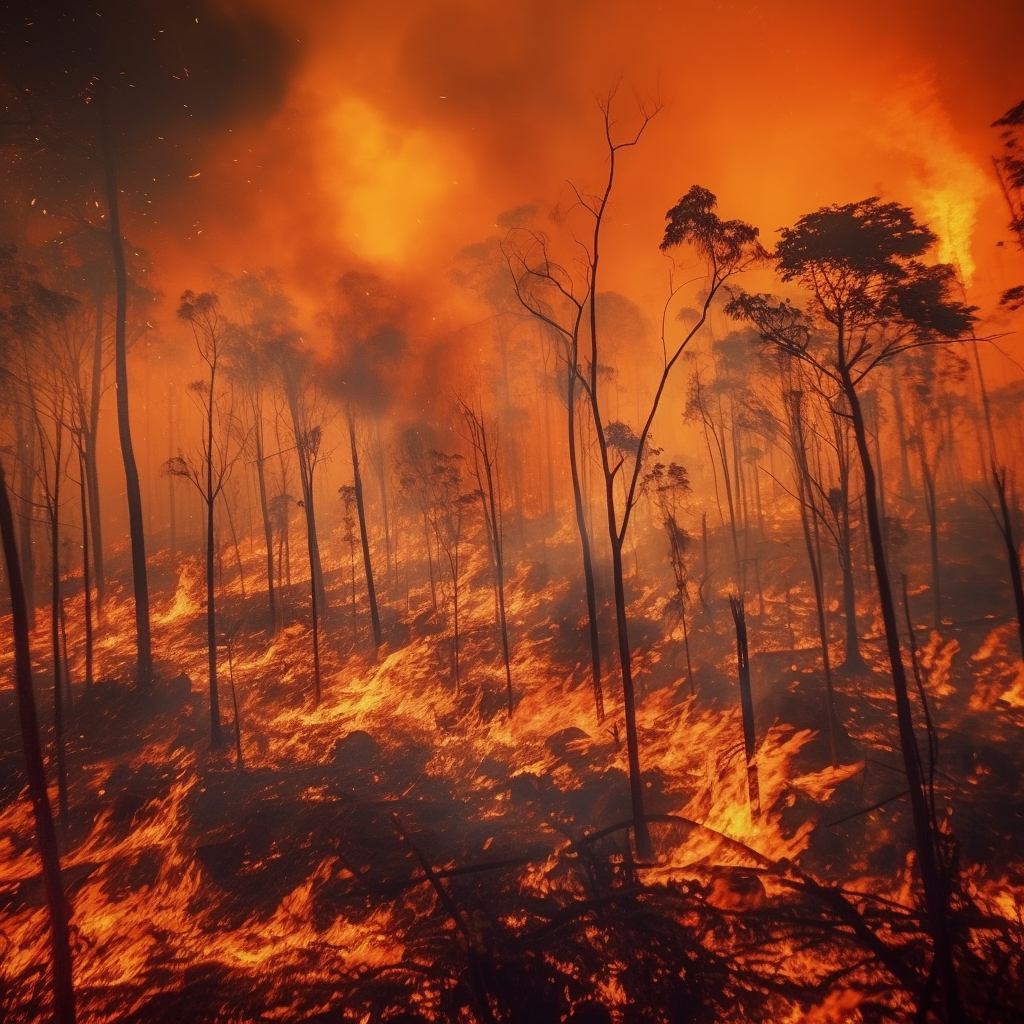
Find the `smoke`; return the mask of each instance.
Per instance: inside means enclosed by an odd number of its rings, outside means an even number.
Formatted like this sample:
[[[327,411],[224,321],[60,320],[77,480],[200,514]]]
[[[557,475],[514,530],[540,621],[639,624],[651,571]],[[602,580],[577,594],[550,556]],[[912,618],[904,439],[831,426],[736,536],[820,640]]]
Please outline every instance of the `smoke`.
[[[562,3],[404,2],[325,4],[308,0],[105,5],[98,20],[93,7],[35,12],[36,5],[6,5],[5,26],[13,30],[4,49],[41,89],[85,85],[90,39],[116,56],[118,133],[127,238],[151,250],[167,296],[205,287],[208,268],[276,267],[306,322],[329,304],[333,282],[352,268],[373,269],[431,313],[430,330],[409,331],[410,345],[437,346],[446,329],[452,337],[481,314],[453,283],[449,270],[457,252],[505,233],[500,213],[531,203],[568,209],[576,199],[567,182],[587,193],[600,188],[607,166],[598,102],[614,91],[614,131],[626,134],[637,124],[638,102],[660,110],[637,147],[621,152],[607,230],[602,289],[628,295],[652,319],[664,296],[664,263],[657,251],[665,210],[695,181],[717,193],[724,215],[741,217],[770,232],[818,206],[884,193],[915,205],[943,239],[942,257],[958,262],[966,281],[982,256],[976,237],[986,198],[987,125],[1014,101],[1011,39],[1019,39],[1023,13],[996,0],[985,0],[967,15],[952,1],[821,5],[800,0],[770,9],[747,0],[727,7],[571,0]]]
[[[918,78],[905,81],[895,93],[879,124],[879,136],[887,148],[906,156],[911,166],[909,199],[919,212],[920,218],[940,237],[936,255],[939,261],[955,265],[964,284],[969,287],[975,275],[976,261],[973,244],[979,208],[984,200],[996,191],[988,168],[972,155],[954,130],[950,116],[937,99],[934,83]]]

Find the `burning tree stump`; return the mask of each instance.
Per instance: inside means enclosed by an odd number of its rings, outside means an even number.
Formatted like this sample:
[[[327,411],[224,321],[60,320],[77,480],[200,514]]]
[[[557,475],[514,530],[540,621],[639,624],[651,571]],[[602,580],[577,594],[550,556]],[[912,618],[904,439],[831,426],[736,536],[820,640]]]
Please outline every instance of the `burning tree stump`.
[[[744,606],[742,598],[730,596],[730,605],[736,628],[739,685],[744,735],[745,758],[747,767],[748,788],[752,817],[756,819],[760,813],[760,805],[757,769],[754,759],[756,739],[750,674],[748,645]]]

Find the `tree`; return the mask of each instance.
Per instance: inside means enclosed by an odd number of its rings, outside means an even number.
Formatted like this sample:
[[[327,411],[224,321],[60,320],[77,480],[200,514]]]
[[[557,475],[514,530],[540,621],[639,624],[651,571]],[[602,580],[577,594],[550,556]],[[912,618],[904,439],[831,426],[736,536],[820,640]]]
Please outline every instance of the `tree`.
[[[307,552],[310,570],[310,590],[315,702],[319,702],[321,691],[320,634],[321,621],[327,610],[326,590],[324,585],[315,512],[314,491],[315,474],[322,457],[323,431],[326,419],[323,398],[315,386],[311,358],[307,352],[299,348],[300,338],[292,331],[276,338],[271,348],[271,357],[278,371],[290,415],[294,445],[298,463],[302,497],[298,503],[303,510],[306,527]],[[283,527],[287,541],[288,520],[286,513],[283,518]]]
[[[623,551],[640,488],[651,430],[674,366],[702,327],[720,290],[736,275],[763,255],[756,228],[737,220],[723,221],[716,212],[717,199],[709,190],[694,185],[666,215],[668,222],[660,248],[663,252],[684,250],[700,259],[703,288],[700,312],[680,337],[668,342],[667,315],[680,290],[670,278],[669,295],[662,314],[662,362],[647,409],[637,429],[630,428],[636,454],[620,453],[610,444],[601,386],[603,367],[598,302],[603,232],[621,153],[637,145],[657,110],[639,109],[639,126],[631,132],[618,131],[611,110],[614,93],[601,106],[607,170],[601,190],[597,195],[586,195],[574,188],[576,207],[584,219],[587,242],[576,242],[583,253],[576,258],[583,282],[549,260],[545,243],[537,238],[533,252],[516,263],[519,294],[526,309],[558,331],[565,340],[572,390],[578,386],[585,396],[598,450],[606,525],[610,545],[618,656],[622,685],[633,824],[637,853],[644,860],[654,856],[645,813],[623,567]],[[580,341],[588,340],[586,353],[580,353]],[[549,305],[551,299],[559,303],[557,311]]]
[[[356,420],[364,416],[378,424],[390,405],[398,383],[399,372],[406,355],[406,336],[403,323],[407,315],[406,304],[376,275],[350,270],[336,282],[332,309],[325,317],[335,341],[331,386],[342,402],[348,428],[353,476],[367,590],[375,648],[379,648],[383,641],[368,531]],[[386,477],[382,454],[377,461],[382,507],[385,512],[385,536],[389,534],[386,512]]]
[[[200,20],[187,8],[141,6],[121,0],[103,0],[88,7],[77,4],[40,5],[13,1],[0,6],[0,72],[10,100],[0,125],[0,141],[26,156],[20,170],[34,182],[32,196],[40,192],[74,209],[80,197],[103,202],[115,285],[115,366],[118,433],[125,474],[131,548],[137,646],[137,685],[146,689],[152,680],[148,582],[141,491],[130,426],[127,360],[127,318],[130,286],[121,219],[123,182],[137,183],[150,199],[168,181],[179,181],[205,139],[203,128],[244,111],[258,97],[266,111],[282,94],[295,46],[265,18],[251,12],[236,14],[208,7]]]
[[[0,462],[0,533],[5,559],[12,611],[15,663],[15,678],[21,735],[42,870],[43,885],[49,914],[55,1024],[74,1024],[76,1017],[69,924],[70,909],[63,890],[57,839],[53,824],[41,747],[32,676],[28,618],[12,515],[3,467]]]
[[[206,513],[206,549],[207,635],[211,733],[211,744],[216,750],[221,744],[222,738],[217,671],[217,641],[215,599],[215,507],[233,468],[238,453],[231,443],[232,411],[221,408],[226,395],[217,391],[217,376],[223,360],[226,342],[226,320],[220,310],[218,297],[215,293],[186,291],[182,296],[177,313],[179,319],[190,326],[201,359],[207,368],[207,378],[194,382],[189,388],[202,415],[203,432],[198,455],[188,457],[181,452],[166,463],[167,473],[190,481],[201,497]]]
[[[237,322],[229,325],[229,370],[243,397],[248,412],[249,428],[246,435],[256,473],[261,517],[266,550],[267,590],[270,629],[274,634],[280,629],[281,619],[274,579],[273,521],[268,500],[266,464],[269,458],[266,451],[264,410],[270,366],[268,354],[277,338],[287,330],[288,321],[295,312],[282,293],[273,274],[268,271],[261,274],[245,274],[229,283],[228,287],[237,315]]]
[[[67,827],[68,807],[65,722],[65,691],[71,690],[62,672],[66,662],[62,652],[61,627],[63,607],[60,566],[60,544],[62,485],[67,474],[70,454],[65,438],[71,425],[71,394],[65,326],[78,304],[72,297],[54,291],[42,284],[34,268],[18,259],[13,250],[0,251],[0,273],[4,287],[3,306],[0,310],[0,335],[12,366],[4,367],[8,375],[5,384],[14,392],[35,437],[33,465],[50,534],[50,627],[54,701],[53,705],[59,808],[62,824]]]
[[[464,524],[468,508],[476,499],[476,495],[462,491],[462,469],[464,462],[462,455],[446,453],[432,449],[428,452],[423,481],[426,488],[430,520],[439,552],[443,552],[449,568],[450,592],[452,615],[454,671],[456,692],[461,689],[460,648],[460,603],[462,564],[461,556]]]
[[[874,199],[824,208],[803,217],[791,228],[784,228],[773,255],[782,281],[798,283],[809,297],[805,310],[763,295],[738,295],[728,307],[735,316],[751,320],[765,340],[829,376],[847,400],[863,477],[870,539],[896,705],[900,743],[909,789],[916,849],[931,936],[935,947],[935,966],[950,1022],[964,1019],[948,922],[948,880],[940,856],[937,824],[933,819],[925,791],[883,537],[874,465],[869,449],[860,389],[872,370],[910,350],[969,337],[975,320],[973,308],[951,298],[956,276],[948,265],[927,265],[920,259],[936,244],[936,235],[917,221],[909,207]],[[818,349],[813,342],[823,336],[829,343]]]
[[[993,164],[1010,217],[1008,227],[1014,235],[1018,247],[1024,252],[1024,99],[993,123],[993,127],[1002,128],[1001,137],[1003,144],[1002,155],[993,158]],[[1024,309],[1024,283],[1007,289],[1001,297],[1000,303],[1011,310]]]
[[[689,476],[684,466],[672,461],[667,466],[659,462],[654,465],[646,475],[644,483],[657,510],[668,540],[670,565],[673,571],[679,616],[683,631],[684,645],[687,668],[687,680],[690,693],[694,693],[693,675],[686,614],[688,595],[689,572],[687,564],[687,556],[692,537],[679,522],[682,500],[690,490]]]
[[[603,722],[605,713],[601,673],[601,657],[598,625],[596,588],[590,532],[585,510],[581,477],[581,460],[578,448],[578,421],[581,392],[579,385],[580,346],[590,289],[586,282],[581,289],[573,281],[569,273],[550,258],[547,238],[530,230],[510,231],[503,245],[503,250],[515,287],[517,299],[525,309],[545,326],[556,342],[565,373],[564,401],[567,413],[568,457],[573,494],[575,520],[580,541],[587,609],[592,684],[598,723]]]
[[[513,713],[513,694],[506,609],[505,588],[503,507],[496,451],[492,448],[482,409],[478,411],[462,398],[458,400],[468,431],[468,436],[473,452],[473,468],[481,501],[492,566],[495,575],[503,660],[505,670],[509,718]]]

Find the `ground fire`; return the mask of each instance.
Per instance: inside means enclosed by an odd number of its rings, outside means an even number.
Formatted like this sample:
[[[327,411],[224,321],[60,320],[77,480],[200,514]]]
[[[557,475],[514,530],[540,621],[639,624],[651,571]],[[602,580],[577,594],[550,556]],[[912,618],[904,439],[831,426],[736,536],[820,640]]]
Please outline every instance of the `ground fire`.
[[[6,5],[0,19],[0,582],[0,1019],[21,1024],[267,1024],[1014,1023],[1024,1011],[1024,592],[1020,561],[1024,271],[1024,115],[1017,52],[1024,12],[992,0],[971,21],[950,2],[927,14],[907,3],[819,11],[592,5],[225,3]]]

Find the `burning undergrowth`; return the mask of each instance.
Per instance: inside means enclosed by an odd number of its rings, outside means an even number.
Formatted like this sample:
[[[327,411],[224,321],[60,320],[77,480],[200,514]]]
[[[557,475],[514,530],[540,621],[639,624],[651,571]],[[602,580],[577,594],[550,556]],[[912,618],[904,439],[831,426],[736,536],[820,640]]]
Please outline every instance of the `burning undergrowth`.
[[[76,695],[71,807],[63,869],[72,912],[81,1018],[98,1022],[245,1021],[875,1021],[907,1019],[930,984],[927,933],[916,891],[884,679],[871,675],[842,681],[843,757],[830,767],[818,734],[820,685],[810,654],[778,643],[795,598],[767,588],[762,614],[752,616],[755,694],[759,715],[755,794],[751,788],[734,685],[734,653],[720,604],[693,621],[694,695],[677,668],[678,637],[658,624],[664,601],[656,586],[633,580],[637,635],[651,634],[642,654],[644,783],[658,858],[641,864],[631,851],[628,767],[614,698],[602,723],[578,660],[578,599],[564,583],[535,594],[538,566],[524,559],[509,586],[517,704],[508,718],[485,571],[468,593],[460,688],[452,684],[450,636],[424,588],[406,595],[407,614],[395,613],[397,642],[368,659],[360,625],[339,614],[324,653],[324,698],[313,706],[306,627],[297,619],[273,637],[239,627],[233,636],[230,678],[238,708],[237,743],[213,755],[205,744],[200,583],[186,567],[153,621],[165,662],[162,683],[148,696],[105,682]],[[926,640],[921,658],[945,755],[933,789],[947,823],[953,924],[970,1001],[1007,1020],[1020,980],[1021,865],[1012,848],[1022,823],[1004,814],[1017,789],[1011,751],[1015,711],[978,706],[1006,642],[999,630],[966,630]],[[9,800],[3,813],[3,1000],[9,1020],[35,1020],[47,1006],[45,918],[25,801]],[[226,582],[227,616],[244,606]]]

